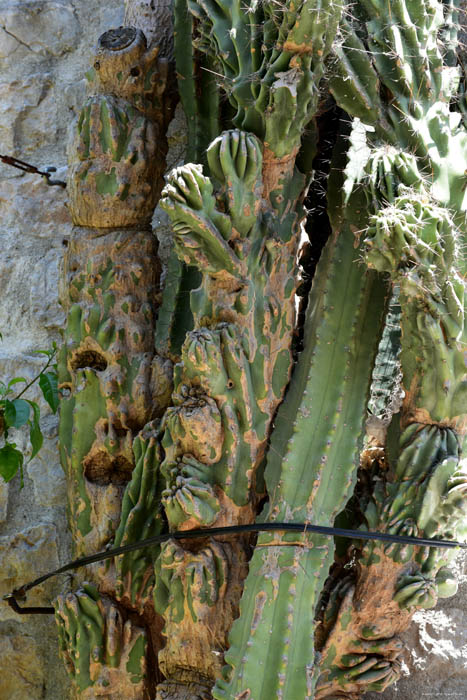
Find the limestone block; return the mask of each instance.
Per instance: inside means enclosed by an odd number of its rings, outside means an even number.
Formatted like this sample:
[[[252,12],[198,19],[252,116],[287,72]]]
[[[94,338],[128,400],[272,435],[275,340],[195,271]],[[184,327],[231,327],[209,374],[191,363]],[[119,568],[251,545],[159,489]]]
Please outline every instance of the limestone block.
[[[64,506],[66,503],[66,485],[65,476],[59,462],[57,445],[56,441],[44,440],[44,443],[39,453],[31,463],[27,465],[27,475],[33,481],[34,495],[34,500],[37,505],[46,507],[55,506]]]
[[[10,592],[15,588],[58,566],[57,534],[55,526],[50,523],[40,523],[18,532],[12,536],[0,537],[0,596]],[[28,597],[28,604],[33,605],[50,605],[52,595],[50,584],[46,583],[32,590]],[[13,619],[17,621],[27,621],[27,616],[19,617],[3,602],[0,606],[0,620]]]
[[[0,325],[3,335],[2,352],[27,352],[37,349],[46,349],[52,344],[44,329],[58,328],[62,319],[62,311],[58,304],[58,293],[56,275],[56,268],[49,272],[33,254],[18,254],[13,250],[7,252],[0,257],[0,296],[11,299],[10,303],[0,305]],[[31,304],[31,285],[36,291],[45,290],[50,294],[42,298],[43,304],[38,319],[33,309],[40,303],[41,299],[34,299],[34,305]],[[24,376],[25,366],[29,362],[23,358],[23,365],[18,365],[17,373],[9,376]],[[43,256],[49,258],[50,254]]]
[[[64,88],[63,93],[64,105],[72,112],[73,116],[77,117],[86,99],[87,82],[85,78],[71,82]],[[76,128],[73,120],[70,119],[69,128],[74,130]],[[66,141],[70,142],[71,138]]]
[[[19,41],[0,26],[0,58],[3,59],[10,57],[21,45]]]
[[[54,115],[56,110],[54,96],[50,90],[51,82],[51,73],[34,73],[21,80],[13,80],[0,83],[0,141],[2,145],[2,151],[7,151],[8,154],[16,154],[20,142],[22,154],[26,148],[33,148],[44,143],[49,143],[55,141],[55,122]],[[40,104],[44,101],[44,105]]]
[[[58,293],[63,252],[63,248],[52,248],[36,262],[31,270],[28,283],[30,298],[30,309],[37,323],[46,328],[63,327],[65,320],[65,315],[62,308],[59,304]]]
[[[8,483],[5,483],[0,477],[0,525],[6,521],[7,515],[8,499],[9,487]]]
[[[33,108],[25,108],[18,117],[16,125],[16,140],[22,144],[21,149],[21,153],[22,159],[28,160],[27,155],[32,152],[41,147],[55,144],[57,137],[57,104],[55,92],[52,87],[42,96],[38,105]]]
[[[2,231],[9,231],[11,235],[20,234],[23,240],[25,235],[50,239],[63,237],[65,233],[63,226],[67,227],[66,233],[71,230],[71,220],[67,209],[65,205],[67,200],[66,191],[60,187],[49,187],[38,175],[27,175],[0,180],[0,212],[2,220]],[[53,175],[61,180],[66,180],[66,169],[62,168]],[[10,176],[11,171],[7,171]]]
[[[17,2],[12,2],[9,8],[2,11],[2,22],[4,30],[13,38],[33,52],[44,56],[51,55],[57,57],[73,49],[77,44],[79,36],[79,26],[77,18],[72,8],[59,2],[49,2],[42,0],[32,0],[28,1],[21,0]]]
[[[13,636],[0,636],[0,700],[38,700],[44,697],[43,693],[44,677],[42,664],[37,643],[31,636],[15,635]]]

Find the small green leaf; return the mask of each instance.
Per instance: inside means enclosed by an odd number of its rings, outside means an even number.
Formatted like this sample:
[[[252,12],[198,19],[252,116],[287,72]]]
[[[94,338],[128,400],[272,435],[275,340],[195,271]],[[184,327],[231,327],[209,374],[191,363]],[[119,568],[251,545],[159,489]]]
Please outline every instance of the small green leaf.
[[[25,424],[29,420],[30,408],[28,402],[22,399],[16,399],[12,401],[6,399],[5,402],[4,416],[7,427],[11,427],[18,428]]]
[[[28,380],[26,378],[22,377],[16,377],[14,378],[8,382],[7,389],[7,390],[11,388],[10,387],[17,383],[22,382],[27,383]]]
[[[40,415],[40,411],[39,407],[36,403],[32,401],[28,401],[33,410],[33,420],[28,422],[30,429],[30,440],[32,448],[32,452],[29,461],[33,459],[41,449],[43,442],[43,436],[40,427],[39,423]]]
[[[42,391],[44,397],[53,412],[56,413],[59,404],[58,385],[58,378],[56,373],[52,372],[45,372],[39,376],[39,385]]]
[[[16,444],[12,443],[8,443],[0,449],[0,474],[7,483],[16,475],[18,469],[22,469],[23,461],[23,455],[20,451],[16,449]]]

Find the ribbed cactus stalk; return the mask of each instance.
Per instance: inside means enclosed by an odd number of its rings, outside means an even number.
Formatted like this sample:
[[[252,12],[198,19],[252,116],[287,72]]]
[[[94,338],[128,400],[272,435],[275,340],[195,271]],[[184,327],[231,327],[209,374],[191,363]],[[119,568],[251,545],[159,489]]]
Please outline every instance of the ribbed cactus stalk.
[[[67,477],[70,525],[77,556],[97,552],[111,542],[126,543],[161,531],[162,519],[158,513],[161,485],[156,427],[150,423],[163,413],[171,393],[171,362],[154,353],[154,331],[160,267],[150,221],[160,189],[165,149],[163,95],[168,65],[157,58],[157,49],[147,49],[144,33],[129,26],[101,35],[89,75],[89,96],[81,112],[70,149],[69,204],[75,226],[67,253],[65,306],[68,318],[59,364],[59,377],[62,394],[60,425],[61,460]],[[56,602],[62,653],[81,697],[94,698],[107,689],[110,697],[146,698],[149,680],[146,659],[148,621],[154,618],[151,594],[154,578],[154,551],[144,550],[120,557],[107,568],[89,567],[79,576],[94,582]]]

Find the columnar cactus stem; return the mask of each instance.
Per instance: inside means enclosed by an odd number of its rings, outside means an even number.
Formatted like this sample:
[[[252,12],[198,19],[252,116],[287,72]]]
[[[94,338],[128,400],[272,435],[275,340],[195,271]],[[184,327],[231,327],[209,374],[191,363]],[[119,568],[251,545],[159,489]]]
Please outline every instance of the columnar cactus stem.
[[[69,176],[70,210],[75,224],[66,260],[67,288],[64,304],[69,315],[59,363],[59,381],[64,396],[61,407],[60,436],[62,464],[67,476],[70,524],[77,555],[97,552],[113,540],[124,543],[159,532],[163,524],[156,507],[160,494],[159,459],[155,427],[142,428],[163,413],[171,392],[171,362],[154,354],[154,328],[159,279],[158,247],[149,224],[160,189],[165,151],[163,127],[167,111],[162,105],[168,63],[157,60],[158,48],[147,50],[144,33],[132,27],[123,27],[101,35],[89,77],[89,96],[82,110],[71,146]],[[88,567],[84,575],[95,583],[56,603],[63,655],[82,698],[100,697],[105,686],[108,697],[146,698],[149,683],[145,658],[148,641],[145,625],[155,617],[151,597],[155,552],[145,551],[118,558],[109,568]]]
[[[164,416],[165,434],[162,441],[165,457],[161,468],[168,481],[163,500],[170,526],[178,529],[252,522],[262,490],[256,474],[265,450],[269,424],[286,386],[292,364],[291,346],[294,317],[295,261],[300,227],[303,178],[298,176],[290,211],[272,227],[273,207],[264,197],[262,146],[255,136],[236,130],[224,133],[208,148],[208,162],[217,190],[198,166],[184,166],[173,173],[161,202],[173,221],[176,251],[186,263],[199,265],[204,277],[201,285],[190,297],[196,329],[189,333],[182,349],[181,363],[175,367],[174,405]],[[192,552],[174,543],[164,547],[157,569],[156,606],[166,619],[167,646],[158,656],[168,680],[159,690],[159,697],[185,697],[187,684],[197,684],[199,696],[210,697],[210,687],[219,673],[231,623],[236,615],[241,586],[246,570],[246,541],[229,542],[209,537],[203,549]],[[187,642],[196,637],[196,646]]]
[[[427,607],[456,590],[447,555],[435,549],[375,543],[349,545],[349,567],[334,566],[334,542],[319,535],[260,534],[247,571],[252,542],[246,537],[210,537],[208,528],[264,520],[333,525],[353,493],[360,459],[368,490],[355,492],[362,527],[391,533],[454,538],[465,535],[467,468],[459,459],[467,427],[465,366],[465,263],[461,254],[465,238],[467,141],[460,115],[451,110],[457,88],[455,4],[432,0],[362,0],[343,18],[341,1],[175,0],[175,42],[181,98],[188,117],[192,162],[170,173],[161,203],[173,223],[174,254],[168,268],[180,285],[166,289],[156,343],[175,363],[174,369],[153,350],[154,300],[158,281],[156,252],[148,223],[160,184],[156,146],[167,112],[162,101],[164,67],[136,29],[122,28],[103,36],[90,77],[94,86],[79,123],[71,166],[71,208],[76,226],[69,257],[69,317],[60,369],[64,399],[61,423],[62,460],[69,477],[73,534],[80,553],[153,535],[168,524],[170,531],[206,528],[206,537],[186,544],[173,538],[161,547],[133,552],[86,573],[91,582],[57,603],[61,651],[82,697],[128,698],[167,700],[357,699],[364,690],[382,690],[399,676],[400,634],[417,608]],[[303,334],[303,348],[293,367],[297,251],[305,212],[302,202],[310,179],[321,81],[339,22],[343,39],[336,48],[330,87],[337,102],[355,120],[349,134],[342,120],[329,178],[328,211],[332,232],[315,270]],[[190,293],[191,327],[175,328],[180,309],[180,286]],[[367,406],[373,412],[365,451],[360,456]],[[202,280],[196,290],[174,256]],[[391,388],[400,380],[404,394],[401,412]],[[153,652],[166,679],[156,681]],[[209,99],[195,93],[201,82]],[[227,127],[218,135],[219,115]],[[400,333],[388,327],[400,319]]]

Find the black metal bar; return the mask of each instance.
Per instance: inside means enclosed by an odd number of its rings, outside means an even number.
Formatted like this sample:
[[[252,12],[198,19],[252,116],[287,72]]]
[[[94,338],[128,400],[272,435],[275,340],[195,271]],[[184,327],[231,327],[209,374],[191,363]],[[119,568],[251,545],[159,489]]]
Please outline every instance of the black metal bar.
[[[270,523],[239,525],[235,526],[179,531],[156,536],[127,545],[107,550],[72,561],[53,571],[47,573],[4,596],[4,600],[19,614],[50,614],[54,612],[54,608],[50,607],[20,608],[16,598],[25,598],[26,592],[54,576],[93,563],[111,558],[127,552],[162,543],[171,539],[179,540],[204,538],[215,535],[228,535],[238,533],[249,533],[267,531],[291,531],[307,534],[315,533],[327,536],[338,536],[353,539],[381,541],[418,546],[449,548],[467,548],[467,544],[455,541],[413,537],[402,535],[395,535],[374,531],[368,531],[354,530],[301,523]]]
[[[13,594],[7,594],[2,598],[7,601],[9,605],[14,611],[16,613],[20,615],[29,614],[54,614],[55,611],[53,607],[21,607],[18,603],[16,599]]]

